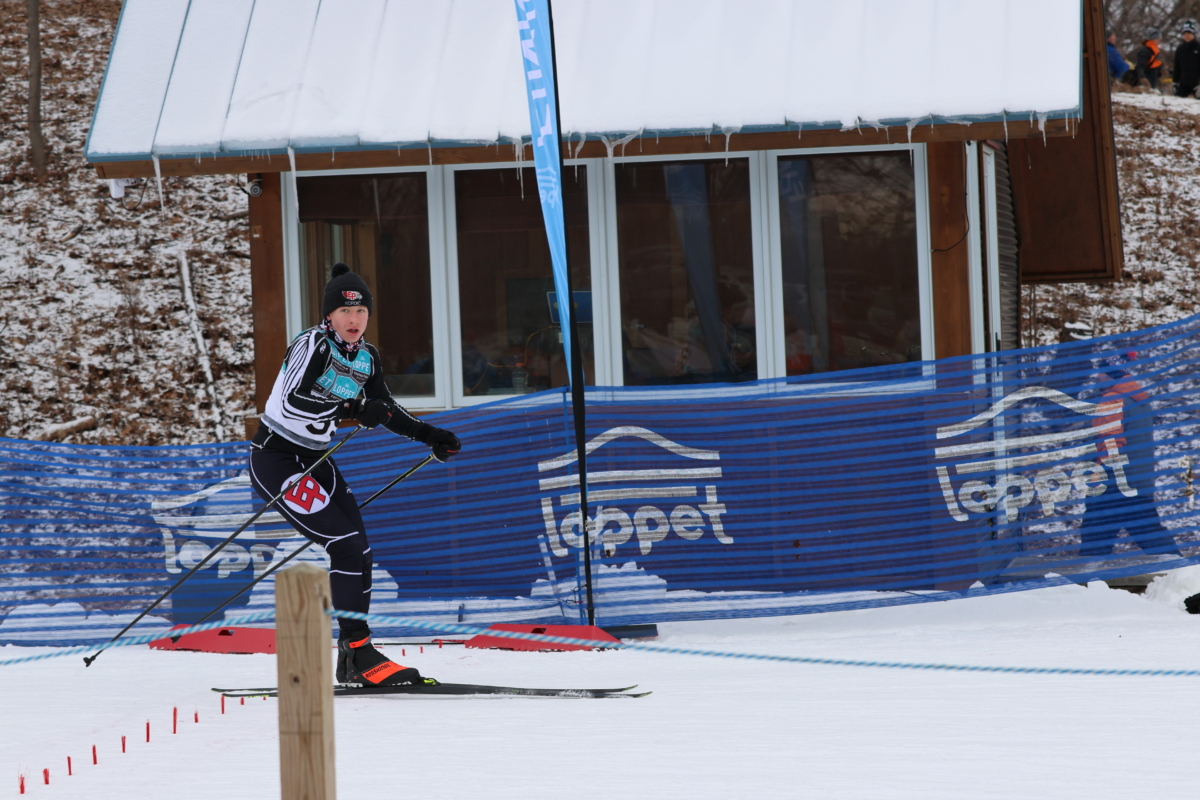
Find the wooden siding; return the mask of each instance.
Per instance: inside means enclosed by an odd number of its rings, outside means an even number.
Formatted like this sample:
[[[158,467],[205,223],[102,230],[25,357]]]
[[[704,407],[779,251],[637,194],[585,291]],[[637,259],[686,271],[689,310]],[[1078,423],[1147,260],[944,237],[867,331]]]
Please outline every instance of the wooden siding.
[[[255,395],[257,410],[261,414],[283,360],[288,341],[284,284],[283,223],[281,200],[281,182],[279,173],[264,173],[248,177],[261,179],[262,194],[249,200],[249,245],[251,257],[252,310],[255,351]]]
[[[1009,164],[1020,242],[1020,274],[1022,283],[1112,280],[1120,277],[1123,265],[1111,104],[1103,28],[1102,0],[1084,0],[1084,117],[1074,138],[1013,140],[1008,143]]]
[[[935,351],[934,358],[942,358],[971,354],[971,307],[969,286],[967,169],[966,148],[961,142],[931,143],[927,148],[929,192],[929,215]]]

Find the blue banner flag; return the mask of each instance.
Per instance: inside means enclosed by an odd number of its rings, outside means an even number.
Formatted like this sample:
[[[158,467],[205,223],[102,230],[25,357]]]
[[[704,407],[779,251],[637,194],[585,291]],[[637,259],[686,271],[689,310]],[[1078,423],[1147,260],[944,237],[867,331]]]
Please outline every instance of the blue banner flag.
[[[538,187],[550,252],[557,297],[569,297],[565,223],[563,200],[557,102],[549,6],[547,0],[515,0],[532,134],[532,144]],[[571,320],[574,308],[563,308],[560,319],[568,375],[572,377]]]

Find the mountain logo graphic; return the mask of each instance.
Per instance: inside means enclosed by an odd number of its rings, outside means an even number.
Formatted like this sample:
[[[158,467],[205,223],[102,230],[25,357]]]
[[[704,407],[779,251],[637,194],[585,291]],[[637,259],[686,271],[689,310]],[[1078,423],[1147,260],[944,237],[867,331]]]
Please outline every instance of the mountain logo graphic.
[[[989,514],[1000,508],[1008,522],[1016,521],[1020,510],[1037,498],[1046,517],[1055,514],[1057,504],[1070,500],[1073,490],[1080,499],[1105,493],[1111,469],[1118,490],[1128,498],[1137,495],[1137,489],[1129,485],[1125,469],[1130,460],[1117,446],[1122,427],[1121,400],[1090,404],[1045,386],[1025,387],[993,403],[989,409],[966,420],[937,429],[937,440],[946,441],[984,428],[991,434],[988,440],[965,443],[949,443],[935,448],[935,460],[952,460],[958,463],[935,467],[944,501],[951,516],[959,522],[968,521],[970,513]],[[1037,399],[1046,400],[1078,416],[1063,419],[1064,430],[1010,438],[994,421],[1015,404]],[[969,477],[955,490],[951,474]],[[995,475],[995,484],[973,476]],[[1080,416],[1086,424],[1079,426]]]
[[[587,478],[589,506],[588,538],[591,543],[601,542],[607,555],[615,555],[618,548],[635,538],[641,555],[648,555],[656,543],[662,542],[672,533],[684,540],[695,541],[710,533],[721,544],[733,544],[733,538],[726,533],[722,518],[727,507],[718,500],[718,481],[722,476],[719,451],[683,446],[643,427],[623,426],[604,431],[584,446],[588,455],[619,439],[640,439],[682,459],[678,467],[589,471]],[[579,461],[577,449],[539,463],[541,507],[546,539],[553,554],[562,558],[583,546],[578,472],[569,469]]]

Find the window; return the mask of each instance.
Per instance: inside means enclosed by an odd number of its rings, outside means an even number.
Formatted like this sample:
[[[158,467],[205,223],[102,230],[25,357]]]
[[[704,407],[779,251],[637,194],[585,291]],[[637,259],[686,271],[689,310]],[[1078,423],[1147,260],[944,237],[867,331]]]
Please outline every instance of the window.
[[[307,327],[319,323],[323,290],[333,264],[341,261],[361,275],[373,293],[374,309],[365,338],[380,351],[386,382],[395,396],[431,396],[435,393],[432,307],[431,303],[429,221],[426,175],[421,172],[393,174],[304,177],[297,180],[299,199],[299,252],[303,322]]]
[[[918,360],[933,347],[924,154],[921,144],[666,157],[638,156],[578,160],[564,169],[567,240],[587,383],[635,386],[705,384],[800,375]],[[289,225],[285,242],[287,325],[292,335],[319,321],[321,295],[332,265],[343,260],[364,277],[377,300],[366,338],[380,349],[389,388],[410,409],[436,410],[565,386],[569,380],[552,303],[557,300],[533,165],[510,163],[305,173],[283,182],[282,208]],[[984,219],[975,229],[992,230]]]
[[[551,316],[551,296],[556,291],[534,168],[506,169],[460,169],[453,171],[453,184],[462,388],[462,397],[521,394],[569,384],[559,327]],[[567,166],[563,174],[568,256],[575,291],[588,298],[591,292],[586,167]],[[590,316],[580,313],[580,337],[587,383],[594,383],[594,340]]]
[[[922,335],[914,169],[910,150],[870,153],[782,156],[777,159],[785,366],[789,376],[920,360]]]
[[[674,384],[755,380],[758,376],[749,161],[745,157],[726,160],[616,163],[615,174],[622,367],[625,385]]]

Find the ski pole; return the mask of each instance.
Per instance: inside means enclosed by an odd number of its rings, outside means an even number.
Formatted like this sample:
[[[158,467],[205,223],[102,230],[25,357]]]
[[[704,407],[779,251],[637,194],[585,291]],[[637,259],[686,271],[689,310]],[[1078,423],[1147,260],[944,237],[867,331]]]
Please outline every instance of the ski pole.
[[[202,568],[225,547],[229,544],[297,484],[311,474],[316,468],[365,427],[360,424],[339,442],[328,450],[309,468],[286,486],[268,503],[213,549],[198,563],[140,613],[106,644],[92,656],[84,658],[85,666],[90,667],[92,663],[111,643],[117,641],[139,621],[169,596],[189,578]]]
[[[294,558],[312,546],[313,542],[308,541],[277,563],[271,566],[258,577],[229,598],[222,604],[211,611],[198,621],[190,624],[195,625],[202,624],[224,609],[242,595],[282,567]],[[433,460],[434,456],[430,455],[403,473],[358,506],[360,511],[377,498]],[[172,642],[176,642],[182,637],[172,637]]]

